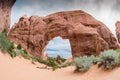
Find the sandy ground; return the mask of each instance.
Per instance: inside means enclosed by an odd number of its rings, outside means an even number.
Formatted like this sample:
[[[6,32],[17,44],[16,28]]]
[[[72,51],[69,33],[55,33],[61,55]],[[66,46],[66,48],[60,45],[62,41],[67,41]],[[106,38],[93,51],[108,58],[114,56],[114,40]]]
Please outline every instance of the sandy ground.
[[[120,68],[116,68],[116,69],[109,71],[105,71],[97,68],[97,66],[94,66],[90,68],[90,70],[84,73],[75,73],[73,72],[75,68],[72,66],[65,68],[59,69],[55,71],[44,69],[40,69],[35,67],[43,67],[43,65],[38,63],[35,64],[37,65],[32,64],[31,61],[21,58],[17,57],[13,59],[7,54],[3,55],[5,54],[0,53],[0,80],[120,80]]]

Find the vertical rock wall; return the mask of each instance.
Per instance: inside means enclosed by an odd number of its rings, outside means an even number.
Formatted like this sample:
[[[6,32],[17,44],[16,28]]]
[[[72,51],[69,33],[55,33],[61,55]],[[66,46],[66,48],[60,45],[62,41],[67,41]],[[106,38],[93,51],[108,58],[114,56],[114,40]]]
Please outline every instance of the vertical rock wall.
[[[115,25],[116,27],[116,34],[119,44],[120,42],[120,21],[117,21]]]
[[[8,31],[10,27],[10,19],[11,13],[11,9],[16,0],[0,0],[0,33],[4,28]]]

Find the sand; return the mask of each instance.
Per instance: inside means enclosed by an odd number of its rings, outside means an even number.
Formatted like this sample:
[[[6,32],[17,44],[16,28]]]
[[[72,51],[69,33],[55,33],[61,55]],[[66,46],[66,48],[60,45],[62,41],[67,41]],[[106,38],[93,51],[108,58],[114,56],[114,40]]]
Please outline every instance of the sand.
[[[94,66],[90,68],[87,72],[83,73],[74,73],[75,66],[71,66],[66,68],[59,69],[55,71],[44,69],[40,69],[35,67],[43,67],[44,65],[37,63],[35,63],[35,65],[31,63],[31,61],[21,58],[17,57],[13,59],[7,54],[3,55],[5,54],[0,53],[0,80],[120,80],[120,68],[116,68],[113,70],[109,71],[105,71],[97,68],[97,66]]]

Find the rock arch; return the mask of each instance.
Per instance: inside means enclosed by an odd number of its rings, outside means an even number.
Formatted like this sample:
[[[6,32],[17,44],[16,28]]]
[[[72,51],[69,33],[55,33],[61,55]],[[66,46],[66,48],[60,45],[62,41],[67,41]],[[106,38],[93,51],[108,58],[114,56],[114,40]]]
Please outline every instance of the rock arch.
[[[70,41],[72,52],[73,57],[75,57],[83,55],[92,55],[90,54],[98,55],[100,52],[101,51],[108,49],[114,49],[118,48],[118,45],[116,40],[114,36],[108,28],[101,22],[97,20],[89,14],[83,11],[79,10],[74,10],[76,11],[65,11],[52,14],[42,18],[38,16],[32,16],[29,18],[25,16],[21,17],[18,23],[14,24],[12,28],[8,33],[8,35],[12,41],[16,43],[16,44],[20,44],[31,54],[41,57],[46,45],[48,44],[48,41],[57,36],[61,36],[64,40],[64,38],[71,40]],[[6,27],[7,31],[9,30],[10,22],[10,17],[11,9],[16,0],[0,0],[0,33],[4,27],[5,29]]]
[[[83,55],[98,55],[100,52],[101,51],[109,49],[114,49],[118,48],[118,45],[116,40],[114,36],[106,26],[101,22],[97,20],[93,17],[87,13],[83,11],[79,10],[74,10],[76,11],[67,11],[55,13],[42,18],[38,16],[32,16],[29,18],[26,16],[21,17],[18,23],[15,24],[10,31],[9,34],[10,39],[14,42],[18,44],[21,44],[24,48],[28,50],[29,53],[35,55],[35,56],[39,56],[41,57],[45,48],[49,41],[55,37],[60,36],[64,39],[69,39],[72,51],[72,55],[73,57],[77,57]]]

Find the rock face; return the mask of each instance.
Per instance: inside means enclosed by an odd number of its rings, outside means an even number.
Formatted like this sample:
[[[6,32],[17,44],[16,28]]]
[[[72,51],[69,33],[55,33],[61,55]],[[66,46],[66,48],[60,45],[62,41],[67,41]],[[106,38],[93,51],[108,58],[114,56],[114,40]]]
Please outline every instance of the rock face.
[[[21,44],[24,48],[28,50],[29,53],[41,57],[45,48],[49,41],[58,36],[60,36],[64,39],[69,39],[72,51],[73,58],[74,57],[76,57],[84,55],[98,55],[100,52],[101,51],[109,49],[115,49],[119,47],[115,38],[108,28],[101,22],[97,20],[86,12],[79,10],[75,10],[77,11],[70,11],[60,12],[53,14],[47,16],[43,18],[37,16],[33,16],[29,18],[28,18],[25,16],[21,17],[18,23],[15,24],[10,31],[9,34],[10,39],[14,42],[18,44]]]
[[[11,13],[11,9],[16,0],[0,0],[0,32],[5,28],[8,32],[10,25],[10,19]]]
[[[116,25],[116,33],[119,44],[120,42],[120,21],[117,21],[115,25]]]

